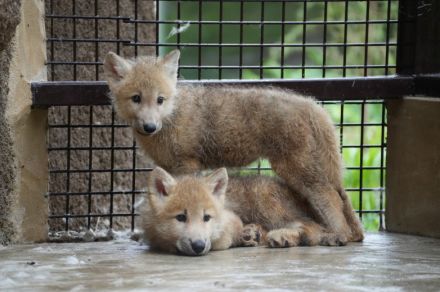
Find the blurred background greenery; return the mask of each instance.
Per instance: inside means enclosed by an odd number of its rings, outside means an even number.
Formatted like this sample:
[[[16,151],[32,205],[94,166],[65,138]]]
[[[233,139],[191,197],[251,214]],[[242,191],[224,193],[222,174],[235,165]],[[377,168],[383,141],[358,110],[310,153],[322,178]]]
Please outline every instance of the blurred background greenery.
[[[396,0],[360,1],[284,1],[206,1],[160,1],[160,19],[171,23],[160,24],[159,34],[160,53],[163,54],[177,46],[182,50],[180,76],[184,79],[221,79],[326,78],[387,75],[395,73],[398,4]],[[344,182],[355,209],[366,211],[361,217],[366,230],[381,229],[380,213],[383,209],[385,165],[386,116],[383,102],[352,103],[336,101],[323,104],[333,119],[341,135],[342,153],[345,164]],[[272,175],[268,161],[261,159],[250,166],[261,173]],[[240,169],[235,171],[241,175],[254,174],[255,170]],[[240,27],[238,21],[252,22]],[[199,19],[207,22],[198,25]],[[215,44],[230,44],[221,47]],[[283,26],[282,21],[290,22]],[[239,43],[247,45],[240,48]],[[261,48],[260,43],[267,44]]]

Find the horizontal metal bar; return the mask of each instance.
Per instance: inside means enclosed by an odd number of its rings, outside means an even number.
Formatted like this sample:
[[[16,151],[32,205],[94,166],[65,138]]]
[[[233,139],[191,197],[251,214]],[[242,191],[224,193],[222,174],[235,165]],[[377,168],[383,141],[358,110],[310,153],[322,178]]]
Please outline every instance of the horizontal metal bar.
[[[56,124],[50,124],[49,123],[48,128],[60,128],[58,129],[66,128],[113,128],[111,127],[118,128],[129,128],[129,125],[122,124],[116,125],[108,124]],[[374,123],[375,122],[368,122],[364,123],[335,123],[334,125],[338,127],[341,126],[351,127],[354,126],[379,126],[386,125],[386,123],[382,123],[378,122]],[[368,101],[364,103],[367,104],[376,104],[371,101]],[[358,104],[362,104],[362,102],[354,103],[348,103],[346,104],[350,104],[354,105]],[[340,103],[339,101],[338,103],[334,103],[339,105]],[[330,103],[325,103],[326,106]]]
[[[114,213],[110,214],[74,214],[52,215],[47,216],[51,219],[60,218],[83,218],[94,217],[92,218],[99,217],[122,217],[133,216],[137,216],[140,214],[134,213]]]
[[[134,169],[128,168],[124,169],[58,169],[49,171],[50,174],[64,174],[87,173],[108,173],[112,172],[116,173],[125,172],[149,172],[153,170],[152,168],[136,168]],[[350,167],[345,167],[346,170],[376,170],[385,169],[385,167],[377,166],[370,166],[356,167],[352,166]],[[240,171],[268,171],[273,170],[269,167],[245,167],[240,169]]]
[[[128,18],[123,21],[129,23],[154,24],[163,24],[186,25],[188,24],[193,25],[216,25],[220,24],[225,25],[333,25],[348,24],[346,25],[355,24],[379,24],[398,23],[398,19],[392,19],[388,20],[384,19],[368,20],[331,20],[323,21],[317,20],[295,21],[286,21],[266,20],[262,21],[258,20],[245,20],[241,21],[237,20],[173,20],[154,20],[132,19]]]
[[[425,75],[420,75],[415,77],[415,87],[416,93],[417,95],[421,95],[433,97],[440,97],[440,72],[439,74]]]
[[[197,70],[201,69],[210,70],[227,69],[225,70],[242,69],[267,70],[270,69],[282,70],[299,69],[319,69],[317,70],[326,69],[363,69],[367,68],[372,69],[396,68],[396,65],[392,64],[382,64],[378,65],[366,64],[360,64],[356,65],[294,65],[271,66],[245,65],[223,65],[219,66],[213,65],[202,65],[198,66],[194,65],[182,65],[178,67],[181,69],[190,69]],[[45,64],[50,65],[81,65],[92,66],[101,65],[104,63],[97,61],[98,62],[88,61],[50,61]]]
[[[57,37],[53,37],[51,38],[47,38],[46,41],[49,42],[84,42],[103,43],[129,43],[132,41],[129,39],[113,39],[95,38],[91,38],[93,39],[87,38],[71,38]]]
[[[72,196],[77,196],[92,195],[96,196],[99,195],[103,196],[104,195],[122,195],[141,194],[145,194],[146,192],[147,191],[133,190],[127,190],[125,191],[107,191],[87,192],[49,192],[48,195],[51,196],[67,196],[65,195]]]
[[[360,2],[360,3],[369,1],[370,2],[383,2],[387,0],[222,0],[222,2],[234,2],[236,3],[240,1],[249,2],[273,2],[277,3],[286,2],[297,2],[304,3],[305,1],[310,2],[322,2],[320,3],[329,2],[348,2],[346,1],[353,2]],[[162,2],[178,2],[183,1],[181,0],[159,0]],[[200,0],[184,0],[186,2],[200,2]],[[203,0],[203,2],[218,2],[218,0]],[[399,0],[391,0],[391,2],[396,2]]]
[[[132,46],[144,46],[167,47],[208,47],[240,47],[244,48],[249,47],[256,48],[265,47],[291,47],[295,48],[312,47],[362,47],[393,46],[397,46],[397,42],[382,42],[360,43],[262,43],[197,43],[184,43],[180,42],[172,43],[165,43],[143,42],[132,42],[127,43],[126,41],[123,45]],[[70,40],[74,41],[73,39]]]
[[[52,215],[47,216],[51,219],[75,218],[86,218],[90,217],[94,218],[99,217],[120,217],[135,216],[139,216],[139,214],[137,213],[114,213],[110,214],[106,213],[108,214],[73,214],[53,215]],[[355,210],[356,213],[371,214],[384,214],[385,210]]]
[[[96,15],[92,16],[78,15],[54,15],[46,14],[45,17],[51,19],[75,19],[94,20],[118,20],[129,21],[130,19],[130,17],[117,16],[102,16]]]
[[[307,96],[312,96],[319,100],[344,100],[396,98],[415,94],[414,83],[414,78],[410,76],[387,76],[385,77],[366,77],[344,78],[312,79],[294,79],[290,80],[286,79],[254,80],[224,80],[178,81],[182,84],[198,84],[206,86],[217,86],[221,85],[238,86],[260,86],[264,87],[271,86],[290,89]],[[105,81],[57,81],[55,82],[33,82],[31,86],[33,97],[33,107],[65,106],[84,105],[110,105],[109,90]]]
[[[359,211],[361,210],[355,210],[356,213],[369,214],[385,214],[385,210],[365,210]]]

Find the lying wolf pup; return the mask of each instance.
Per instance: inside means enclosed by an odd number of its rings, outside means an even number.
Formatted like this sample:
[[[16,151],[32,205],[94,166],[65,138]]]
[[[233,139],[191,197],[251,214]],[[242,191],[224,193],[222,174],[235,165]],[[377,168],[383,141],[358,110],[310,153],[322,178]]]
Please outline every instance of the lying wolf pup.
[[[338,142],[332,123],[328,115],[314,100],[300,96],[292,92],[274,88],[221,86],[217,87],[177,85],[177,76],[179,51],[175,50],[162,58],[151,57],[142,57],[132,60],[122,58],[111,52],[107,55],[104,62],[104,68],[117,114],[132,126],[134,134],[142,149],[160,166],[174,174],[189,173],[208,168],[242,166],[247,165],[261,157],[268,158],[274,171],[286,182],[289,187],[307,200],[320,222],[330,231],[336,233],[341,242],[363,240],[363,231],[360,223],[343,188],[341,173],[342,168]]]
[[[315,222],[305,202],[293,192],[280,179],[260,176],[231,178],[228,186],[228,176],[225,168],[220,168],[208,176],[187,176],[173,177],[164,170],[158,167],[149,176],[148,186],[149,192],[141,210],[142,224],[146,238],[152,248],[168,252],[177,252],[187,255],[204,255],[210,250],[221,250],[236,246],[246,246],[267,245],[271,247],[290,247],[300,245],[342,245],[335,234],[329,233],[321,226]]]

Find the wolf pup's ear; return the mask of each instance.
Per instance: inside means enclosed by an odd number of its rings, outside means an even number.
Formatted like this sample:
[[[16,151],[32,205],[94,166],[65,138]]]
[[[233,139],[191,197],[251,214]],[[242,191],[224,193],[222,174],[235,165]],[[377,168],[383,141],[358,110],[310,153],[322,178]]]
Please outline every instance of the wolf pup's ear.
[[[159,167],[156,167],[151,173],[149,176],[148,183],[148,187],[150,194],[158,195],[161,197],[165,197],[169,195],[170,190],[176,183],[175,179],[167,172],[163,169]]]
[[[123,79],[123,78],[132,67],[132,63],[129,61],[123,58],[112,52],[109,52],[106,56],[104,60],[104,72],[108,82],[117,82]]]
[[[214,196],[221,197],[221,198],[225,195],[228,183],[228,176],[226,168],[219,168],[212,173],[208,176],[206,178],[207,182],[211,189]]]
[[[180,51],[176,49],[175,49],[162,58],[162,63],[166,71],[170,78],[177,79],[178,66],[180,55]]]

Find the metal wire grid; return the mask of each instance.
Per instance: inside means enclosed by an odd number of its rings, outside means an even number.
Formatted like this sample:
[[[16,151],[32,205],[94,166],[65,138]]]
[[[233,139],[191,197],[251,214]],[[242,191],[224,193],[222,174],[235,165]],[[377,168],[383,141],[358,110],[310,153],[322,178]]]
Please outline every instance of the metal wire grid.
[[[50,80],[99,80],[101,76],[101,61],[108,49],[127,55],[143,54],[143,48],[153,48],[158,55],[176,47],[182,49],[181,76],[187,79],[232,78],[241,79],[331,77],[386,75],[395,73],[397,0],[342,1],[156,1],[155,19],[144,19],[138,15],[142,1],[131,1],[130,11],[121,12],[124,1],[116,1],[113,11],[105,15],[100,10],[105,2],[99,0],[91,1],[94,9],[82,14],[77,11],[81,0],[70,0],[71,13],[60,13],[55,10],[53,0],[47,4],[48,57]],[[53,117],[49,126],[49,155],[62,160],[51,164],[49,197],[59,200],[51,208],[50,221],[59,223],[52,226],[53,231],[85,228],[89,229],[98,224],[99,218],[106,219],[108,228],[135,228],[135,202],[144,189],[144,177],[151,168],[141,159],[135,143],[128,137],[119,144],[115,142],[122,132],[129,136],[126,126],[119,122],[110,107],[100,106],[51,108],[51,117],[62,116],[61,120]],[[379,228],[383,228],[386,123],[384,102],[367,100],[352,102],[342,101],[323,102],[324,106],[331,109],[341,137],[341,150],[346,161],[347,174],[354,173],[359,179],[347,185],[347,191],[359,201],[355,205],[361,217],[378,221]],[[84,43],[94,49],[90,59],[86,60],[78,55],[78,47]],[[348,57],[352,48],[363,53],[363,63],[351,64]],[[363,40],[356,42],[351,41],[352,26],[363,26]],[[93,27],[93,37],[85,37],[76,29],[80,22]],[[270,167],[263,162],[246,169],[262,173],[270,171]],[[63,59],[57,57],[58,45],[68,48],[71,58]],[[155,36],[153,41],[140,37],[140,31],[153,28]],[[104,36],[100,34],[102,26],[114,26],[114,36]],[[67,22],[71,31],[57,36],[56,27]],[[270,39],[274,32],[270,27],[278,27],[281,38],[276,42]],[[267,64],[266,60],[274,54],[273,49],[280,53],[275,64]],[[369,113],[372,108],[381,113],[379,119],[369,120]],[[365,144],[366,135],[378,135],[374,144]],[[376,34],[380,25],[384,38],[372,41],[371,36]],[[373,162],[366,163],[366,153],[377,152]],[[50,141],[53,132],[61,133],[61,141]],[[342,18],[335,17],[332,13],[338,7],[343,10]],[[348,143],[344,137],[358,136],[358,143]],[[108,162],[104,167],[94,161],[101,156]],[[299,35],[289,40],[289,32],[299,28]],[[357,121],[351,121],[347,113],[357,111]],[[115,203],[115,197],[123,197],[123,209]],[[92,74],[81,74],[81,68],[93,68]],[[372,198],[378,202],[374,208],[366,206]],[[371,5],[381,12],[371,15]],[[118,225],[114,223],[121,218],[129,219]],[[116,158],[120,153],[124,153],[122,162]],[[108,198],[103,201],[93,201],[96,197]],[[115,180],[124,181],[121,186],[115,185]],[[274,17],[269,11],[280,10]],[[123,26],[129,33],[122,36]],[[63,78],[66,69],[71,75]],[[102,136],[106,136],[106,143],[101,143]],[[78,180],[87,183],[78,187]],[[235,35],[235,41],[229,39],[231,34]],[[78,113],[82,113],[82,119],[77,119]],[[87,207],[76,208],[79,203]],[[71,225],[75,219],[80,224]],[[103,180],[94,178],[105,175]],[[93,206],[104,203],[105,207]],[[249,39],[249,34],[258,39]],[[191,28],[198,32],[190,33]],[[178,33],[171,35],[173,29]]]

